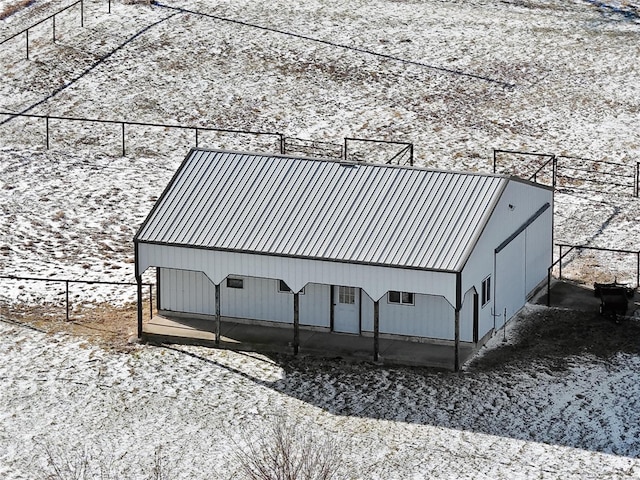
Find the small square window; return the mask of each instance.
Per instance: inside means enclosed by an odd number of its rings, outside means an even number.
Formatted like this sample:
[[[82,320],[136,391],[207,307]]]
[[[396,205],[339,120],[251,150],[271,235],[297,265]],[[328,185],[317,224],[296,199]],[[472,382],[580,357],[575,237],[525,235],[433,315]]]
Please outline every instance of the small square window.
[[[491,299],[491,276],[487,276],[482,282],[481,293],[482,302],[482,306],[485,306]]]
[[[230,288],[243,289],[243,279],[237,278],[227,278],[227,287]]]
[[[413,293],[407,292],[402,292],[402,303],[405,304],[413,304],[414,302],[414,297]]]
[[[397,291],[389,291],[388,295],[388,299],[389,303],[401,303],[401,292]]]
[[[339,303],[344,304],[355,304],[355,287],[339,286]]]

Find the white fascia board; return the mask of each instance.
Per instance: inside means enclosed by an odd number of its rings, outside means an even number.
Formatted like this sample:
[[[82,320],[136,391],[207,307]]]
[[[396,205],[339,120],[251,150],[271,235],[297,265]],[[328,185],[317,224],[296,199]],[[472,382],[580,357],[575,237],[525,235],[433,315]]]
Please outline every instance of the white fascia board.
[[[202,249],[158,244],[148,244],[140,242],[138,246],[138,268],[141,273],[151,267],[163,267],[204,272],[213,283],[220,284],[228,275],[281,279],[295,292],[300,291],[308,283],[351,286],[362,288],[372,300],[378,300],[391,290],[442,296],[453,306],[456,302],[456,273],[375,265],[361,264],[263,255],[248,253]]]

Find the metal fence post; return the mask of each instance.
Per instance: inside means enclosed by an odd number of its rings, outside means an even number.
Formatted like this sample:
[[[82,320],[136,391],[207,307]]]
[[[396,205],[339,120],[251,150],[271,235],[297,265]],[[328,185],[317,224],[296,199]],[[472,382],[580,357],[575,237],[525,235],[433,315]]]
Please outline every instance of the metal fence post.
[[[66,300],[66,321],[69,321],[69,280],[65,280]]]
[[[198,128],[195,128],[195,147],[198,148],[199,144],[198,132]]]
[[[410,145],[410,166],[413,166],[414,164],[414,146],[412,142]]]
[[[493,149],[493,172],[495,175],[496,171],[497,157],[497,153],[495,149]]]
[[[111,11],[111,0],[109,0],[108,3],[108,12],[110,15]]]
[[[55,17],[55,13],[52,17],[53,23],[53,43],[57,42],[56,41],[56,28]]]
[[[344,160],[347,160],[348,158],[348,138],[345,137],[344,140]]]
[[[284,135],[280,134],[279,133],[280,143],[280,154],[285,154],[286,152],[285,139]]]
[[[558,161],[557,163],[557,158],[554,154],[552,164],[552,185],[555,190],[556,187],[557,173]]]
[[[123,122],[121,123],[122,139],[122,155],[123,157],[126,156],[125,141],[125,123]]]
[[[25,30],[26,36],[26,59],[29,60],[29,29],[27,29]]]
[[[45,115],[46,138],[46,148],[48,151],[50,147],[49,134],[49,117]]]
[[[559,259],[559,279],[562,280],[562,262],[563,246],[561,245],[559,245],[560,252]]]
[[[81,27],[84,27],[84,1],[82,0],[80,0],[80,13]]]

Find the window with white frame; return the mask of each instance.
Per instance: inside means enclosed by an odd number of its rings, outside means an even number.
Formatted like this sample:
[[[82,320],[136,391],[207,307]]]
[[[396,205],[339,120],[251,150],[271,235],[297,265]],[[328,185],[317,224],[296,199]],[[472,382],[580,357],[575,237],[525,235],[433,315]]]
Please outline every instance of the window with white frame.
[[[340,286],[339,289],[339,293],[338,297],[339,303],[344,304],[355,304],[355,295],[356,287]]]
[[[292,291],[288,285],[283,280],[279,280],[278,283],[278,292],[281,293],[292,293]],[[299,292],[300,294],[304,294],[304,286]]]
[[[414,305],[414,294],[410,292],[392,291],[388,291],[388,303],[410,305]]]
[[[244,289],[243,288],[243,279],[239,278],[234,278],[228,277],[226,283],[228,288]]]
[[[485,306],[491,299],[491,277],[490,275],[486,278],[482,281],[481,292],[482,306]]]

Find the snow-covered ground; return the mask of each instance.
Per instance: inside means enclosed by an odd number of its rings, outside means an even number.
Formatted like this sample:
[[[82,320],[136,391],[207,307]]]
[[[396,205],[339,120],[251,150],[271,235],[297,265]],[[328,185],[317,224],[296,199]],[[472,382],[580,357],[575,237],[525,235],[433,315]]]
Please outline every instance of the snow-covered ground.
[[[51,43],[51,20],[30,31],[30,60],[25,59],[24,34],[0,46],[0,111],[268,131],[340,144],[345,136],[413,142],[419,165],[491,172],[493,147],[581,156],[633,165],[640,160],[640,25],[637,2],[513,1],[486,0],[434,2],[378,0],[164,1],[164,7],[113,1],[108,15],[106,1],[85,0],[85,28],[79,28],[79,6],[56,16],[56,44]],[[181,478],[230,478],[235,442],[265,430],[272,412],[284,412],[298,423],[328,437],[345,451],[345,476],[388,478],[615,478],[640,477],[639,355],[623,353],[605,362],[582,354],[566,371],[555,372],[544,365],[454,375],[330,363],[288,366],[261,356],[185,348],[188,353],[140,346],[131,353],[117,353],[62,336],[53,337],[19,326],[0,323],[0,477],[32,478],[45,470],[46,449],[78,459],[78,451],[113,466],[114,477],[147,478],[157,451]],[[121,157],[120,126],[50,121],[51,150],[45,150],[44,119],[14,119],[0,126],[0,273],[120,281],[133,281],[132,236],[195,139],[192,131],[127,126],[127,157]],[[640,201],[629,196],[564,192],[556,195],[555,237],[558,242],[640,250]],[[635,281],[636,258],[586,252],[571,260],[563,272],[581,281]],[[0,42],[72,2],[37,0],[0,23]],[[60,300],[60,286],[0,280],[2,303]],[[277,151],[273,138],[200,133],[201,146]],[[89,286],[75,291],[83,300],[123,302],[133,299],[132,291]],[[0,0],[0,12],[18,1]],[[179,13],[171,6],[205,14]]]
[[[0,322],[0,377],[2,381],[0,419],[0,477],[29,479],[52,470],[47,452],[51,452],[59,469],[67,458],[73,463],[87,457],[93,478],[106,471],[110,478],[151,478],[158,459],[170,478],[230,478],[240,468],[234,455],[247,439],[256,439],[268,431],[276,416],[285,415],[302,431],[312,431],[316,439],[330,440],[337,448],[343,463],[338,478],[487,478],[564,478],[640,478],[640,409],[637,377],[640,357],[621,353],[608,361],[586,356],[569,359],[568,369],[551,368],[543,362],[524,368],[520,365],[490,371],[464,372],[460,375],[432,373],[418,369],[391,369],[332,361],[275,362],[268,357],[195,347],[162,348],[141,345],[132,353],[115,353],[63,336],[51,336],[23,327]]]

